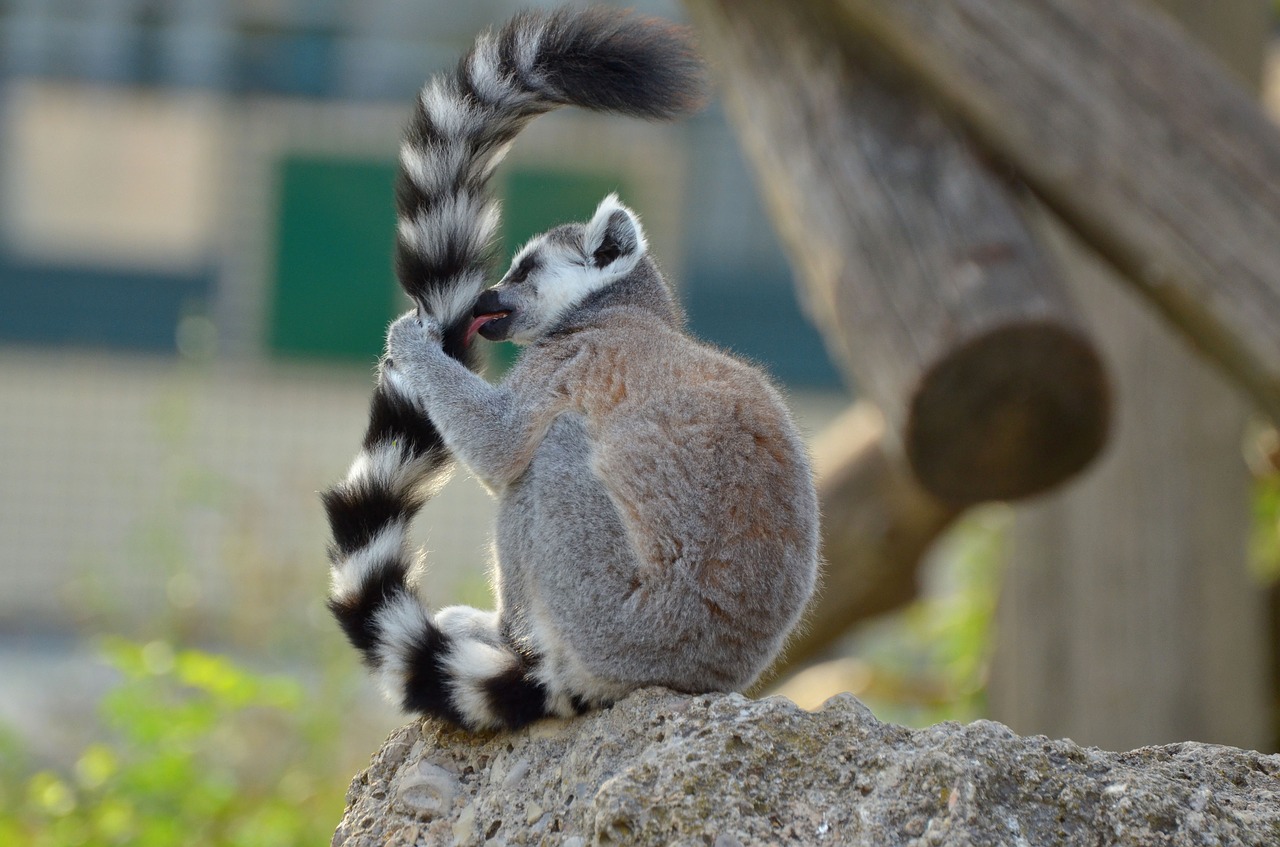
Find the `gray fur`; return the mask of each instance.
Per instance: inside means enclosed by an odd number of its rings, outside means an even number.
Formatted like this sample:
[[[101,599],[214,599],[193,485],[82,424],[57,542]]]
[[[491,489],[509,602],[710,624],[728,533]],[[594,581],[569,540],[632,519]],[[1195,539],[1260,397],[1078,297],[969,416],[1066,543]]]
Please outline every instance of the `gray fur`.
[[[610,196],[591,221],[536,238],[518,254],[506,279],[480,299],[511,313],[496,333],[528,344],[518,363],[501,385],[489,384],[442,351],[439,324],[410,314],[389,329],[387,365],[438,427],[450,451],[498,497],[496,581],[498,634],[519,654],[533,658],[533,672],[548,694],[548,712],[570,715],[578,705],[605,705],[639,686],[658,684],[688,692],[738,690],[751,684],[777,654],[813,592],[818,565],[818,506],[805,449],[781,397],[757,370],[683,334],[681,312],[647,251],[636,216]],[[524,280],[515,278],[522,263],[534,268]]]
[[[746,686],[774,656],[812,590],[817,556],[817,509],[805,453],[778,395],[756,371],[681,334],[682,314],[649,256],[643,231],[635,215],[610,196],[590,221],[557,228],[527,244],[500,285],[487,291],[489,244],[500,211],[487,183],[518,132],[538,115],[566,105],[664,120],[688,114],[703,101],[703,70],[688,30],[605,6],[523,13],[479,40],[456,68],[425,85],[400,150],[396,262],[398,278],[419,312],[392,325],[361,453],[344,479],[322,494],[331,532],[332,585],[328,608],[390,697],[406,709],[475,730],[510,727],[608,702],[643,684],[663,684],[693,692]],[[455,606],[432,614],[413,586],[420,565],[409,551],[405,528],[456,457],[499,496],[495,613]],[[508,380],[493,387],[469,371],[472,330],[488,338],[510,338],[531,345]]]

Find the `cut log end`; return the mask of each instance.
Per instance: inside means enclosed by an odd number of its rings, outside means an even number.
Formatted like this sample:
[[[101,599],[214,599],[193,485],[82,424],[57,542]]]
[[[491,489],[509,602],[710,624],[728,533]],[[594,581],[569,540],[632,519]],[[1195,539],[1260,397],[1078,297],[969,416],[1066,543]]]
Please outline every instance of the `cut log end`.
[[[1082,470],[1103,449],[1110,421],[1110,392],[1104,367],[1088,338],[1067,326],[1045,320],[1006,325],[976,337],[935,364],[923,377],[912,399],[904,436],[904,447],[912,469],[924,487],[940,499],[958,505],[1026,497],[1046,491]]]

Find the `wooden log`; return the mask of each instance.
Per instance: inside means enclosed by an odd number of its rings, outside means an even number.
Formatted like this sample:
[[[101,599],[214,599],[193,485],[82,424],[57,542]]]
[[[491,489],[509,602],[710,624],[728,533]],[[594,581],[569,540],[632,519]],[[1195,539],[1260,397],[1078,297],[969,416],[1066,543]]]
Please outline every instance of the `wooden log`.
[[[1062,736],[1111,749],[1186,740],[1210,741],[1255,749],[1275,749],[1269,715],[1274,680],[1266,674],[1269,642],[1264,591],[1247,574],[1246,547],[1251,530],[1250,477],[1240,452],[1249,405],[1221,374],[1185,347],[1179,336],[1054,221],[1044,216],[1042,243],[1056,251],[1101,343],[1116,384],[1118,401],[1113,443],[1095,469],[1067,492],[1018,510],[1001,599],[989,699],[992,716],[1022,732]],[[1160,0],[1194,31],[1221,52],[1245,78],[1257,80],[1268,35],[1266,5],[1260,0],[1238,0],[1210,5],[1194,0]]]
[[[1223,367],[1273,419],[1280,421],[1280,132],[1243,88],[1171,21],[1145,4],[1112,0],[810,0],[805,4],[838,12],[841,31],[851,44],[883,50],[933,98],[971,131],[991,156],[1003,162],[1089,245],[1107,258],[1201,350]]]
[[[1235,386],[1183,344],[1180,337],[1079,244],[1064,244],[1064,255],[1116,380],[1118,402],[1113,442],[1097,465],[1072,488],[1018,509],[998,613],[997,640],[989,696],[992,717],[1023,733],[1043,733],[1109,749],[1192,740],[1274,750],[1268,717],[1270,694],[1265,596],[1248,574],[1246,555],[1251,523],[1250,479],[1240,451],[1249,408]]]
[[[774,221],[800,274],[806,304],[841,366],[887,416],[889,449],[901,452],[926,490],[956,505],[1028,496],[1051,487],[1086,466],[1105,442],[1109,399],[1103,369],[1053,269],[1041,258],[1006,188],[983,168],[960,137],[927,108],[860,69],[864,57],[834,49],[830,25],[801,4],[748,0],[689,0],[686,4],[720,70],[732,118],[759,175]]]
[[[905,466],[885,449],[883,417],[867,403],[857,403],[833,422],[814,442],[813,454],[823,515],[823,554],[828,564],[818,596],[798,633],[791,638],[784,656],[761,682],[759,688],[814,659],[857,622],[896,609],[916,598],[918,570],[927,551],[961,511],[938,500],[925,491]]]

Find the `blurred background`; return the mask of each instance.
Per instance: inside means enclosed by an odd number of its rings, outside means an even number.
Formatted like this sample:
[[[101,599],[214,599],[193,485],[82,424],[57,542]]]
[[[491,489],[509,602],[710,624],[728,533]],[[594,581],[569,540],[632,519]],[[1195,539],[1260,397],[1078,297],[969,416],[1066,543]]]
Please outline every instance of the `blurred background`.
[[[534,3],[479,0],[11,0],[0,6],[0,844],[312,843],[330,837],[347,782],[401,718],[381,703],[323,608],[327,580],[326,535],[316,493],[342,475],[360,443],[375,360],[387,321],[405,307],[390,271],[394,159],[408,106],[425,76],[452,64],[480,29]],[[806,435],[816,435],[852,398],[795,298],[791,274],[721,108],[715,105],[692,121],[665,128],[565,112],[533,125],[497,174],[504,205],[503,253],[549,225],[586,216],[603,194],[616,189],[645,218],[655,252],[680,288],[695,334],[756,360],[785,386]],[[932,555],[920,600],[857,634],[825,677],[792,690],[805,703],[851,687],[887,719],[917,723],[983,716],[992,625],[1011,512],[992,506],[967,517]],[[428,595],[434,603],[487,605],[489,499],[472,481],[457,477],[426,510],[415,531],[429,553]],[[1260,482],[1255,514],[1257,580],[1271,579],[1277,494]],[[655,0],[626,5],[680,19],[680,4]]]
[[[188,832],[222,832],[218,816],[279,815],[327,839],[340,815],[344,785],[401,719],[381,702],[323,607],[327,581],[326,533],[316,493],[341,476],[360,445],[373,369],[387,322],[405,308],[391,273],[392,181],[400,131],[422,80],[455,62],[480,30],[530,3],[403,0],[19,0],[0,5],[0,627],[0,844],[23,844],[40,827],[68,826],[56,839],[95,842],[159,816],[133,782],[169,777],[195,800],[165,799]],[[617,189],[646,219],[656,253],[678,283],[698,333],[756,359],[787,383],[814,429],[840,405],[843,388],[796,304],[788,270],[723,117],[714,107],[689,123],[667,128],[565,113],[528,131],[497,177],[504,204],[503,253],[550,225],[587,216],[605,193]],[[459,477],[430,505],[416,532],[430,553],[429,595],[434,602],[490,605],[486,579],[490,503],[478,485]],[[261,690],[240,672],[287,676],[296,692]],[[150,706],[103,711],[123,688]],[[136,797],[95,823],[113,788]],[[260,738],[261,713],[285,701],[267,738]],[[653,15],[680,16],[676,3],[635,4]],[[235,665],[201,663],[191,651],[230,656]],[[228,679],[192,680],[191,661]],[[179,716],[197,701],[221,713]],[[259,788],[284,800],[251,799]]]

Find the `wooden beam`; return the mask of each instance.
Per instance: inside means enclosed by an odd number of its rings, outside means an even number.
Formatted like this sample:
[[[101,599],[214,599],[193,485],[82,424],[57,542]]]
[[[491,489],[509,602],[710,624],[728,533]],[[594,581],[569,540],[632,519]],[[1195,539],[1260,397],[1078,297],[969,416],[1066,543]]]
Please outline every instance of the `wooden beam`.
[[[988,698],[991,717],[1022,732],[1064,736],[1109,750],[1192,739],[1267,751],[1276,745],[1270,720],[1275,689],[1267,670],[1270,644],[1264,591],[1247,573],[1251,481],[1240,450],[1250,407],[1240,392],[1183,343],[1181,338],[1052,216],[1033,217],[1043,244],[1056,254],[1087,313],[1116,384],[1118,401],[1113,442],[1093,471],[1070,490],[1018,510],[1002,589]],[[1269,34],[1264,0],[1206,4],[1197,0],[1159,0],[1256,83]]]
[[[1108,389],[1100,362],[1053,268],[1041,258],[1009,191],[977,160],[965,142],[930,109],[863,70],[864,56],[848,54],[837,47],[829,21],[812,14],[807,5],[756,0],[690,0],[686,4],[720,73],[730,113],[760,179],[771,214],[798,271],[807,307],[847,375],[884,411],[887,421],[886,449],[900,453],[927,491],[956,505],[1027,496],[1050,488],[1084,467],[1104,444],[1108,417]]]
[[[1176,25],[1146,4],[1113,0],[806,0],[803,5],[838,13],[838,30],[849,43],[881,50],[978,139],[991,156],[1003,162],[1087,243],[1110,261],[1199,348],[1233,377],[1274,420],[1280,421],[1280,132],[1243,88]]]
[[[1112,749],[1190,740],[1274,750],[1268,711],[1272,701],[1264,592],[1249,576],[1246,556],[1251,523],[1250,478],[1240,451],[1249,408],[1240,392],[1197,355],[1095,256],[1065,235],[1059,225],[1056,239],[1105,351],[1119,399],[1113,443],[1092,471],[1069,489],[1018,509],[1001,595],[989,696],[991,717],[1023,733],[1042,733]]]

